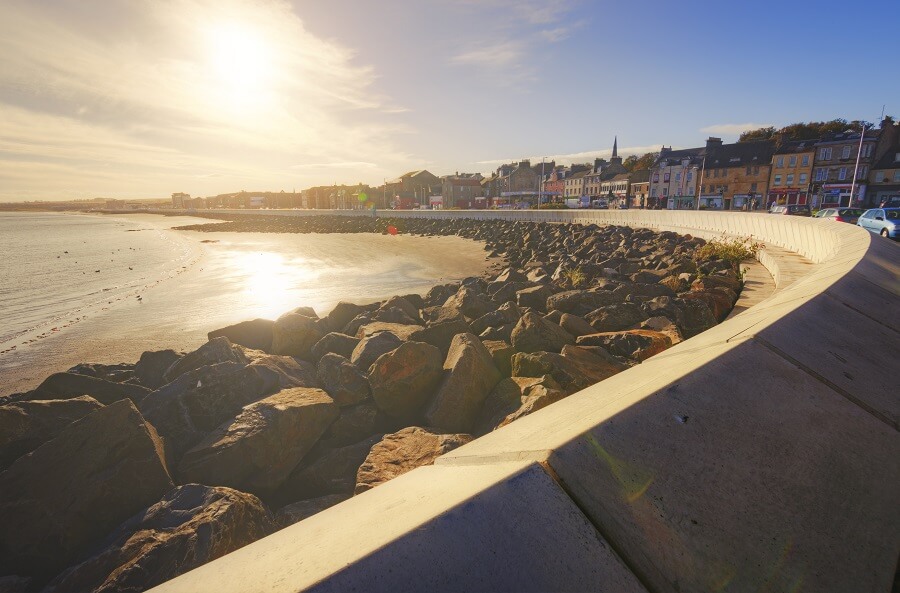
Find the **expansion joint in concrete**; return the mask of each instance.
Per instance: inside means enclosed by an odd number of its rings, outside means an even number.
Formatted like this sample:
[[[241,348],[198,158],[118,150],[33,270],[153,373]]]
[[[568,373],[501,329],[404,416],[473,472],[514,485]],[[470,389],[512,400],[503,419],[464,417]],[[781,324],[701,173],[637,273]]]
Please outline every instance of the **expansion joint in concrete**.
[[[594,529],[601,538],[613,551],[620,561],[640,583],[648,593],[660,593],[652,585],[651,579],[647,578],[636,564],[630,560],[612,536],[591,515],[586,508],[581,505],[576,497],[565,482],[553,468],[549,459],[538,463],[548,476],[559,486],[575,507],[579,509],[584,518]]]
[[[815,379],[827,386],[832,390],[896,431],[900,431],[900,427],[890,418],[839,386],[811,368],[777,347],[760,336],[757,335],[752,338],[758,343]]]

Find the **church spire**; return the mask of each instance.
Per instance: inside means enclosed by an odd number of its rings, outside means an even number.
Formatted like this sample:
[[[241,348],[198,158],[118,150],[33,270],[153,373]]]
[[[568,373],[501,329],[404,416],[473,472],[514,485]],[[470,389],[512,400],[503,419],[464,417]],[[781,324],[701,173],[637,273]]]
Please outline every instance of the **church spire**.
[[[614,138],[614,144],[612,152],[612,158],[616,158],[618,156],[617,153],[617,134]]]

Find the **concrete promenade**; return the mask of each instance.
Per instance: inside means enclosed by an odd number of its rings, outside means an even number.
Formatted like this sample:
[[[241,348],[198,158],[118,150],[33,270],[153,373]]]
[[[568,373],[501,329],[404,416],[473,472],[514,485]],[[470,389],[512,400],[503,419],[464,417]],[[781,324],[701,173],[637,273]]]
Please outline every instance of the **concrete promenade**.
[[[722,212],[594,211],[466,211],[378,212],[386,216],[499,218],[621,224],[704,236],[752,236],[769,246],[759,259],[774,276],[778,291],[712,329],[636,366],[441,457],[435,466],[420,468],[156,588],[159,592],[460,591],[836,592],[890,592],[900,552],[900,399],[896,373],[900,342],[900,246],[847,224],[795,217]],[[307,215],[327,212],[261,211],[253,214]]]

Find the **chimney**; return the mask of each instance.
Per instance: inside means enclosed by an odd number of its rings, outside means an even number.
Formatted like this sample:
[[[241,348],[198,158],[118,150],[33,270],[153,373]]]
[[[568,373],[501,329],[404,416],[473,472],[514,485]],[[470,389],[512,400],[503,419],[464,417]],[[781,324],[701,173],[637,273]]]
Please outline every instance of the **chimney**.
[[[672,152],[672,148],[663,146],[660,151],[660,157],[663,157]]]
[[[599,158],[595,158],[594,163],[594,172],[600,172],[602,168],[603,163],[603,159]]]
[[[721,147],[723,143],[721,138],[713,137],[708,137],[706,144],[706,149],[710,149],[714,147]]]

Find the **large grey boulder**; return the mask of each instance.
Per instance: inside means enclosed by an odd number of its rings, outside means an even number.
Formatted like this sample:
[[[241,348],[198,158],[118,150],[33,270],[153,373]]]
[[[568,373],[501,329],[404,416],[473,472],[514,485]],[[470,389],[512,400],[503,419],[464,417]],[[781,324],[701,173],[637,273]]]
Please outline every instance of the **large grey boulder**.
[[[623,301],[620,297],[607,290],[572,290],[555,294],[547,298],[546,306],[548,311],[555,310],[574,315],[583,316],[600,307],[615,304]]]
[[[318,378],[322,386],[340,407],[352,406],[366,400],[370,394],[369,384],[364,373],[346,358],[337,354],[330,353],[323,356],[319,361],[317,368]]]
[[[280,375],[263,366],[243,365],[234,361],[200,368],[182,375],[172,382],[153,392],[140,403],[141,412],[165,440],[170,459],[177,460],[188,449],[192,447],[223,422],[232,418],[245,406],[280,388]]]
[[[274,324],[273,320],[257,319],[245,321],[212,331],[208,333],[208,339],[212,340],[221,336],[228,338],[233,344],[237,344],[247,348],[271,352],[273,338]]]
[[[15,402],[0,407],[0,472],[18,458],[56,436],[67,426],[102,407],[98,401],[88,395],[64,400],[38,400]]]
[[[279,317],[275,322],[273,329],[272,353],[282,355],[288,355],[306,359],[310,357],[311,347],[322,338],[323,334],[320,330],[319,320],[315,317],[299,314],[301,313],[290,312]]]
[[[595,332],[608,332],[624,330],[636,325],[648,317],[639,305],[632,303],[620,303],[599,308],[585,316],[585,320],[595,329]]]
[[[366,459],[372,447],[382,440],[383,435],[373,435],[362,441],[338,448],[326,450],[309,463],[297,468],[288,478],[278,493],[279,497],[291,501],[316,498],[330,494],[352,495],[355,488],[358,470]]]
[[[373,398],[378,407],[389,416],[399,421],[412,422],[419,418],[423,407],[433,395],[443,376],[443,358],[438,348],[429,344],[418,342],[406,342],[396,349],[382,355],[371,365],[368,376]]]
[[[351,362],[364,372],[368,372],[369,367],[373,364],[378,357],[399,347],[404,342],[391,332],[382,332],[369,337],[363,338],[355,348],[350,358]]]
[[[149,351],[143,352],[134,369],[134,375],[142,385],[150,389],[157,389],[166,383],[164,376],[165,372],[169,368],[183,356],[170,349],[159,351]]]
[[[472,436],[465,434],[438,434],[419,427],[407,427],[396,433],[388,435],[372,447],[358,471],[356,479],[355,493],[359,494],[421,466],[431,465],[436,458],[470,441]]]
[[[512,357],[512,376],[517,377],[539,377],[549,374],[570,394],[592,385],[628,368],[626,365],[607,354],[603,355],[575,346],[568,345],[563,348],[562,354],[539,352],[531,354],[519,353]]]
[[[374,401],[368,400],[362,403],[341,409],[341,414],[332,424],[322,437],[320,442],[332,448],[344,446],[358,442],[376,434],[383,434],[397,429],[396,421],[392,420],[378,408]]]
[[[350,358],[355,347],[359,343],[360,339],[352,336],[336,332],[330,332],[321,338],[311,349],[311,356],[312,360],[317,362],[326,354],[331,353],[338,354],[346,358]]]
[[[309,388],[294,388],[284,390],[245,407],[234,419],[223,424],[181,458],[177,471],[184,482],[195,482],[219,486],[227,486],[259,493],[271,492],[278,487],[309,451],[339,414],[338,406],[323,390]]]
[[[43,593],[68,593],[76,591],[91,591],[95,593],[137,593],[153,587],[268,535],[276,529],[271,514],[255,496],[227,488],[191,484],[177,487],[156,503],[122,523],[107,539],[108,545],[86,560],[57,576]]]
[[[235,362],[245,364],[249,362],[240,346],[235,346],[225,337],[218,337],[209,341],[198,349],[183,356],[167,369],[163,377],[166,383],[171,382],[181,375],[204,366],[226,362]]]
[[[325,318],[326,326],[329,332],[341,332],[346,325],[358,315],[362,313],[365,309],[358,305],[346,302],[339,302],[335,307]]]
[[[46,580],[73,562],[127,518],[157,500],[173,487],[164,459],[163,446],[153,427],[146,422],[130,400],[121,400],[97,410],[64,428],[57,436],[14,462],[2,475],[0,497],[0,574],[20,574]]]
[[[139,403],[151,390],[145,387],[134,384],[112,382],[107,380],[86,375],[66,372],[52,374],[46,379],[34,390],[21,399],[34,400],[68,399],[88,395],[105,405],[124,399],[129,399],[135,403]]]
[[[466,286],[462,286],[455,294],[447,299],[443,306],[446,309],[457,312],[462,315],[468,320],[473,320],[478,318],[495,309],[496,304],[472,287]]]
[[[446,432],[468,433],[473,429],[479,412],[484,401],[490,391],[502,378],[493,361],[491,354],[476,336],[467,333],[457,335],[453,340],[447,357],[444,363],[445,377],[426,414],[429,425]]]
[[[540,351],[553,352],[558,352],[567,344],[574,344],[575,338],[561,327],[532,312],[528,312],[521,317],[511,332],[511,338],[512,346],[519,352],[536,352]]]

